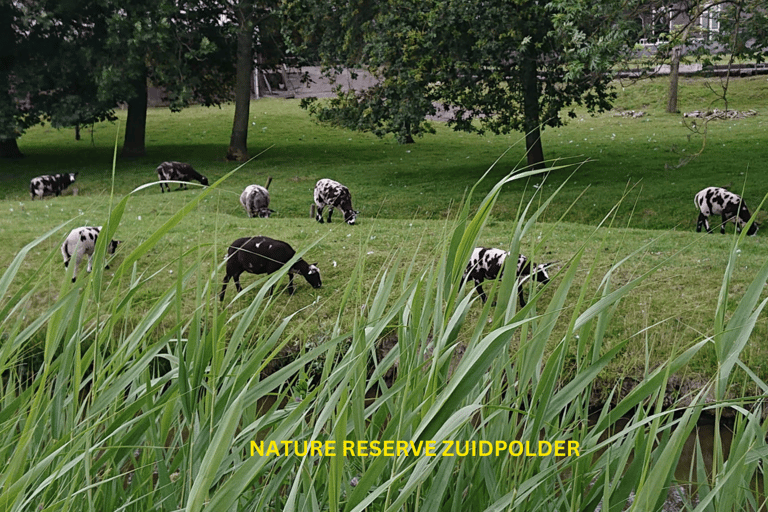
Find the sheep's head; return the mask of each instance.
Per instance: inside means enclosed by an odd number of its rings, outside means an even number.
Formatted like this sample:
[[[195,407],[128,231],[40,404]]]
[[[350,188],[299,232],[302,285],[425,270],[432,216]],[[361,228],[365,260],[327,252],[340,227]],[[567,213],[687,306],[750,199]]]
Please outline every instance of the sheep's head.
[[[322,284],[321,279],[319,268],[316,265],[316,263],[309,265],[307,270],[304,276],[308,283],[314,288],[320,288]]]
[[[545,284],[551,280],[547,270],[553,263],[537,264],[533,269],[532,275],[534,280],[541,283]]]
[[[355,210],[351,209],[344,212],[345,222],[350,225],[354,225],[356,220],[356,217],[359,212]]]
[[[122,241],[118,240],[111,240],[107,248],[107,253],[110,254],[114,254],[118,246],[118,245],[122,243]]]
[[[258,217],[263,218],[269,218],[272,213],[275,213],[275,211],[267,207],[263,207],[259,209],[257,213]]]

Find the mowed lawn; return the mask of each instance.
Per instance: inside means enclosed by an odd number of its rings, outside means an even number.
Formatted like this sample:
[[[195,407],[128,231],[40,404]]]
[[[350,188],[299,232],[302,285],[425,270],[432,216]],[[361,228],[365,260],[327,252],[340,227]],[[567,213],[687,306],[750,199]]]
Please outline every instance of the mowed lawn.
[[[710,333],[733,236],[695,234],[694,193],[707,186],[731,186],[754,211],[768,192],[768,108],[768,82],[762,77],[733,80],[729,92],[730,108],[758,111],[755,117],[707,123],[706,138],[685,126],[681,114],[664,114],[666,81],[618,84],[617,110],[592,117],[581,111],[564,128],[544,130],[544,152],[555,169],[547,174],[506,184],[479,242],[486,246],[506,247],[520,213],[530,201],[534,210],[560,188],[525,241],[524,252],[539,261],[553,262],[555,271],[583,246],[587,247],[579,275],[585,280],[594,264],[590,287],[596,293],[604,272],[628,255],[634,255],[612,277],[612,288],[653,269],[653,275],[615,310],[608,340],[636,339],[611,366],[606,378],[640,374]],[[519,133],[498,136],[458,133],[436,122],[437,133],[406,146],[385,138],[317,125],[298,105],[298,100],[264,99],[252,102],[248,150],[256,157],[231,175],[132,270],[141,278],[154,280],[149,293],[162,294],[193,253],[206,261],[201,274],[214,301],[223,273],[220,267],[228,243],[241,236],[264,235],[289,241],[297,250],[317,243],[307,254],[308,262],[319,262],[324,287],[316,293],[298,276],[296,296],[278,295],[275,313],[283,316],[299,309],[312,320],[297,341],[321,340],[330,333],[347,280],[361,258],[371,287],[383,267],[415,260],[421,269],[431,269],[466,193],[492,167],[471,198],[473,206],[505,175],[524,166],[524,144]],[[71,222],[29,254],[20,276],[38,281],[39,290],[30,313],[57,297],[63,273],[59,246],[70,227],[104,224],[110,205],[139,186],[156,180],[155,167],[164,160],[188,161],[212,183],[241,165],[223,160],[234,111],[231,105],[218,108],[191,107],[176,115],[163,108],[148,111],[147,157],[117,162],[113,182],[112,165],[115,141],[122,142],[123,111],[118,123],[100,123],[76,142],[73,131],[36,126],[18,141],[26,159],[0,162],[0,231],[5,242],[0,249],[0,260],[7,264],[24,245],[63,222]],[[155,185],[133,193],[117,233],[124,244],[117,256],[142,242],[199,192],[198,187],[165,195]],[[349,186],[360,223],[354,227],[338,222],[320,225],[308,216],[315,181],[331,177]],[[768,255],[765,230],[743,241],[729,289],[730,312]],[[79,172],[77,181],[62,197],[36,201],[29,200],[28,182],[34,176],[59,172]],[[274,218],[248,219],[238,201],[241,190],[250,183],[265,184],[269,176]],[[764,345],[768,325],[763,315],[742,358],[762,377],[768,380],[768,351]],[[701,80],[685,79],[681,82],[681,111],[706,109],[714,98]],[[689,372],[697,378],[709,378],[715,358],[697,357]],[[619,116],[622,110],[644,110],[643,117]],[[357,295],[361,304],[373,290],[363,289]],[[230,282],[225,305],[235,296]],[[248,294],[230,309],[246,305]],[[243,275],[244,286],[257,279]]]

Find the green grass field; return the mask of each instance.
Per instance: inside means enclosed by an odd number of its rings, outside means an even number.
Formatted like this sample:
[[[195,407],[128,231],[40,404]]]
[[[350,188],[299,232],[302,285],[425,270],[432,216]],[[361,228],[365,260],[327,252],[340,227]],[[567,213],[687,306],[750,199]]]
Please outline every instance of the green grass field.
[[[643,273],[660,262],[665,262],[637,295],[620,306],[624,327],[612,333],[618,341],[660,321],[650,358],[659,362],[710,330],[708,314],[715,305],[731,238],[694,233],[697,213],[692,196],[706,186],[731,184],[754,210],[768,191],[765,177],[768,147],[768,126],[761,116],[731,121],[711,121],[703,154],[681,168],[671,169],[683,156],[698,151],[704,142],[681,124],[682,116],[663,113],[663,80],[623,86],[616,108],[648,111],[643,118],[619,118],[613,112],[594,117],[581,115],[562,129],[545,131],[545,155],[564,166],[546,176],[507,184],[502,190],[480,243],[501,248],[508,244],[520,208],[538,192],[537,204],[562,186],[541,217],[541,232],[552,232],[539,248],[529,239],[523,253],[537,252],[544,261],[565,261],[583,242],[589,245],[588,257],[605,269],[624,256],[648,244],[631,263],[633,273]],[[438,123],[438,134],[420,139],[414,145],[400,145],[391,140],[317,125],[291,100],[262,99],[252,104],[251,153],[260,155],[236,172],[165,237],[165,243],[137,263],[139,275],[153,275],[158,269],[171,267],[155,277],[160,289],[173,281],[173,262],[185,251],[201,245],[211,266],[219,264],[229,242],[239,237],[260,234],[287,240],[297,248],[321,239],[308,258],[319,263],[325,283],[319,296],[333,304],[361,254],[371,268],[379,268],[396,250],[406,255],[417,251],[419,264],[428,264],[445,229],[445,219],[455,215],[463,197],[490,166],[494,168],[478,186],[478,198],[507,173],[523,165],[523,148],[518,136],[479,136],[454,132]],[[7,212],[0,221],[6,242],[0,250],[3,261],[9,261],[22,246],[46,230],[72,218],[71,226],[104,224],[112,182],[111,163],[119,124],[102,123],[77,143],[71,131],[37,127],[19,141],[28,158],[7,163],[0,192]],[[193,108],[175,115],[162,108],[149,111],[147,147],[149,157],[117,163],[113,190],[117,198],[157,179],[154,169],[161,160],[189,161],[212,182],[238,166],[223,160],[232,110]],[[162,194],[155,185],[132,194],[116,238],[126,242],[122,252],[141,243],[200,189]],[[342,223],[321,226],[308,217],[314,183],[324,176],[339,180],[351,189],[355,208],[361,211],[359,225],[352,228]],[[63,197],[30,202],[28,179],[54,172],[80,172],[76,184]],[[269,220],[247,218],[237,198],[244,187],[252,183],[264,184],[269,176],[274,177],[270,188],[275,215]],[[768,245],[761,233],[744,242],[735,277],[736,290],[746,285],[762,262]],[[768,96],[768,84],[762,77],[733,81],[732,108],[761,108],[757,99]],[[57,249],[66,231],[48,240],[46,250],[25,263],[30,275],[47,251],[57,252],[45,268],[50,296],[55,296],[62,267]],[[681,87],[682,110],[702,109],[709,105],[711,94],[700,81],[684,80]],[[288,309],[313,303],[317,296],[303,283]],[[617,364],[617,368],[641,369],[643,347]],[[768,367],[768,352],[754,346],[757,367]],[[610,231],[593,230],[609,215]],[[696,371],[706,376],[709,370],[705,361]]]
[[[764,231],[747,238],[696,233],[693,195],[703,187],[731,185],[755,211],[766,194],[766,79],[752,78],[732,81],[730,108],[758,110],[757,117],[708,123],[706,141],[682,125],[682,116],[663,113],[665,81],[621,85],[616,109],[647,111],[642,118],[579,115],[564,128],[544,131],[544,151],[555,167],[551,172],[500,183],[525,162],[521,137],[459,134],[438,123],[437,132],[410,145],[314,124],[293,100],[262,99],[252,103],[249,149],[257,157],[216,186],[161,194],[157,185],[133,191],[156,180],[155,167],[164,160],[186,160],[213,183],[239,166],[224,160],[233,108],[149,111],[146,158],[112,163],[119,124],[99,124],[79,142],[71,131],[37,127],[19,139],[25,159],[3,162],[0,185],[0,259],[10,268],[0,282],[3,292],[0,359],[4,412],[0,412],[0,510],[202,510],[483,510],[492,504],[501,509],[593,510],[601,501],[620,511],[630,490],[636,494],[634,510],[654,510],[670,482],[706,482],[701,454],[682,477],[674,462],[699,415],[706,409],[718,419],[738,409],[730,466],[719,454],[710,468],[723,478],[690,492],[721,507],[753,505],[766,493],[758,459],[765,456],[765,426],[751,396],[768,391],[767,324],[764,313],[767,244]],[[289,461],[246,456],[250,439],[473,439],[537,439],[578,439],[587,457],[526,459],[294,458]],[[315,291],[298,276],[296,295],[266,295],[265,276],[242,275],[243,295],[230,283],[224,303],[218,304],[223,256],[230,241],[253,234],[286,240],[322,269],[323,287]],[[455,284],[474,244],[519,250],[538,262],[552,262],[556,275],[548,286],[531,289],[529,307],[516,309],[511,278],[500,281],[496,306],[484,306]],[[124,242],[107,270],[98,269],[72,286],[65,278],[59,247],[69,229],[83,225],[107,225],[111,210],[115,237]],[[327,176],[350,187],[359,225],[319,224],[308,216],[314,182]],[[244,186],[271,178],[273,219],[248,219],[237,199]],[[62,197],[30,202],[27,185],[32,176],[79,171],[77,182]],[[685,111],[709,107],[712,96],[699,80],[682,81],[681,108]],[[369,357],[382,337],[401,342],[376,371]],[[398,376],[389,389],[380,376],[393,364]],[[670,389],[693,390],[680,406]],[[619,418],[630,423],[612,438]],[[703,148],[700,155],[681,167],[679,162]],[[37,239],[23,259],[16,254]],[[67,222],[49,238],[38,237]]]

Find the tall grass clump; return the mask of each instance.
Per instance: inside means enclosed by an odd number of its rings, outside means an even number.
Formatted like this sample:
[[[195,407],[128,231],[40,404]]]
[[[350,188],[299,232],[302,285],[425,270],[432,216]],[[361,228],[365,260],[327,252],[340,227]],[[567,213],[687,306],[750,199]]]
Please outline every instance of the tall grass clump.
[[[760,403],[728,394],[746,382],[768,391],[739,356],[766,301],[759,298],[768,275],[767,263],[728,319],[728,270],[710,335],[639,377],[632,390],[613,389],[601,408],[591,398],[598,375],[629,343],[642,343],[643,332],[608,346],[604,340],[616,307],[650,272],[621,283],[613,280],[624,259],[599,276],[595,264],[584,274],[577,274],[585,248],[575,252],[544,291],[531,288],[528,305],[517,308],[514,271],[493,283],[489,301],[481,305],[471,287],[461,286],[461,275],[505,184],[536,174],[530,171],[512,173],[501,181],[476,205],[471,190],[457,218],[448,222],[440,253],[424,268],[406,254],[394,254],[384,268],[370,269],[360,257],[338,302],[335,325],[321,344],[306,347],[272,373],[265,371],[291,342],[315,327],[311,318],[291,314],[273,320],[281,299],[268,293],[289,266],[251,286],[252,301],[240,309],[221,308],[217,299],[223,245],[197,246],[175,260],[176,281],[139,306],[133,300],[154,278],[137,272],[137,262],[226,177],[202,192],[123,259],[111,280],[103,273],[105,245],[121,221],[127,197],[112,208],[97,246],[93,273],[72,284],[63,275],[58,295],[37,318],[26,317],[25,303],[41,285],[34,278],[16,283],[19,266],[29,251],[57,231],[48,232],[23,249],[0,279],[0,375],[0,511],[57,510],[130,511],[328,510],[332,511],[603,510],[659,510],[671,489],[682,486],[684,506],[698,510],[738,510],[763,508],[766,425]],[[713,351],[719,371],[709,384],[669,405],[667,381],[701,351]],[[698,441],[688,467],[678,461],[702,414],[710,411],[718,423],[735,416],[730,444],[715,436],[711,461]],[[552,197],[522,205],[506,248],[516,254]],[[387,353],[378,350],[384,338],[397,341]],[[524,249],[533,258],[542,240]],[[372,287],[362,276],[376,271]]]

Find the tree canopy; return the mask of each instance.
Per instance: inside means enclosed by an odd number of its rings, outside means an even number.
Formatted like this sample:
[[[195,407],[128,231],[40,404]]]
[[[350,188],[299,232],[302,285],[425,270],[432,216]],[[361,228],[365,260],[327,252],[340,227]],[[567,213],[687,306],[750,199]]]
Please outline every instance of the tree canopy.
[[[123,153],[130,155],[143,155],[148,81],[164,89],[172,110],[178,110],[193,102],[214,106],[230,98],[234,74],[234,39],[225,21],[227,3],[130,0],[87,0],[79,2],[27,0],[23,2],[0,1],[0,88],[0,156],[20,156],[16,140],[32,125],[47,121],[56,127],[79,126],[114,118],[114,110],[121,101],[127,103],[129,112]]]
[[[557,127],[563,123],[562,111],[580,105],[595,113],[610,107],[613,96],[610,85],[612,67],[622,52],[630,51],[636,33],[627,14],[634,9],[634,3],[605,0],[581,1],[492,0],[481,2],[454,0],[389,0],[381,2],[325,2],[321,0],[287,1],[285,13],[296,37],[295,53],[300,54],[314,44],[314,54],[330,71],[341,66],[362,66],[381,79],[372,89],[343,93],[328,103],[307,105],[315,115],[351,128],[394,134],[404,143],[431,129],[425,118],[439,109],[446,111],[455,130],[502,133],[514,130],[525,132],[529,165],[540,166],[545,161],[539,132],[544,126]]]

